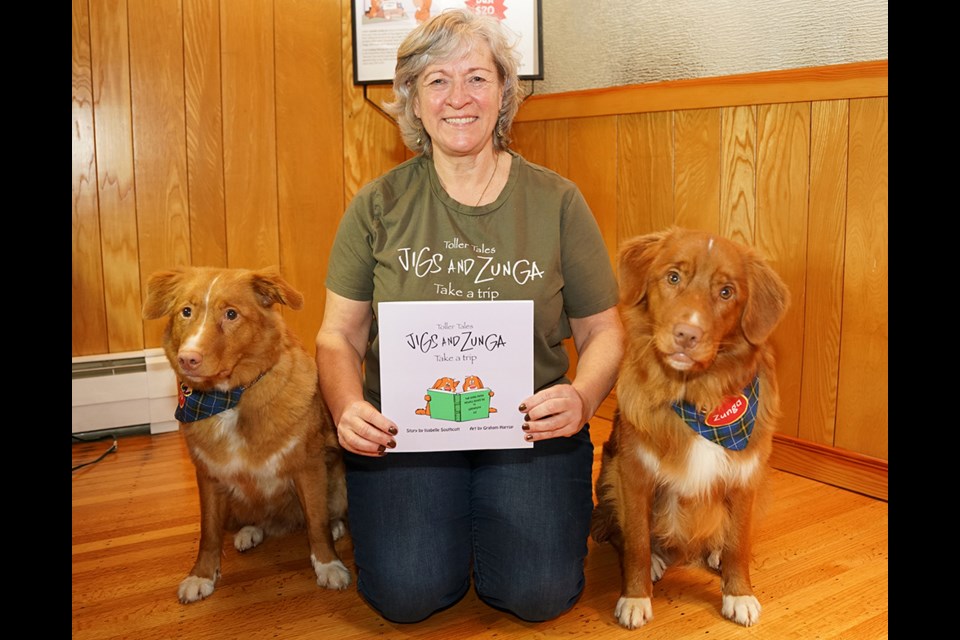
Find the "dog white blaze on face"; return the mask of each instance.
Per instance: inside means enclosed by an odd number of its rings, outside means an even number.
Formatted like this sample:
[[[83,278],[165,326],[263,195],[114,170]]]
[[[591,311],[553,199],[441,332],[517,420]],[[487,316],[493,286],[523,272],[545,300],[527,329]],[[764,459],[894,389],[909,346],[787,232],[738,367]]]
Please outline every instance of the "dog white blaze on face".
[[[216,276],[211,282],[204,297],[202,318],[194,325],[195,329],[193,333],[186,338],[180,345],[180,349],[194,350],[198,349],[201,343],[201,339],[210,313],[210,302],[213,290],[220,277]]]

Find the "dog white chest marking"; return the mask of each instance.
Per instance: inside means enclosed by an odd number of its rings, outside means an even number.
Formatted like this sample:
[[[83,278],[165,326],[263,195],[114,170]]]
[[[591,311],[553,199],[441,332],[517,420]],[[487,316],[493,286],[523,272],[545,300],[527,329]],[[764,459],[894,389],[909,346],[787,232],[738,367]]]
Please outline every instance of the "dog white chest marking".
[[[204,296],[203,309],[203,315],[200,321],[195,325],[196,331],[181,343],[181,349],[198,350],[204,330],[206,326],[207,319],[210,313],[210,302],[214,287],[220,278],[219,274],[211,282]]]
[[[215,429],[228,455],[224,462],[213,460],[197,451],[198,456],[215,477],[228,479],[240,473],[254,477],[257,487],[264,496],[269,497],[286,490],[288,484],[279,472],[285,457],[300,446],[295,437],[257,466],[248,459],[248,446],[235,430],[238,417],[237,409],[229,409],[217,415],[211,428]],[[239,497],[244,497],[241,493],[235,493]]]
[[[680,495],[689,496],[705,495],[719,482],[734,486],[746,484],[758,468],[758,460],[756,454],[734,464],[730,453],[721,446],[702,437],[692,440],[685,463],[679,472],[667,472],[661,465],[656,455],[642,447],[638,447],[636,454],[643,465],[658,478],[658,482],[668,485]]]

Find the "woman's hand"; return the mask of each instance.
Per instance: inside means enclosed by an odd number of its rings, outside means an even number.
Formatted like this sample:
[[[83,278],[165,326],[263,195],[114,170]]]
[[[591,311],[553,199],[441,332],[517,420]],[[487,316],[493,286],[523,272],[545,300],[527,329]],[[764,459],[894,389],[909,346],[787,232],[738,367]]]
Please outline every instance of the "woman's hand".
[[[525,413],[523,427],[527,442],[559,437],[569,437],[579,432],[589,418],[585,413],[585,404],[579,392],[570,384],[557,384],[541,391],[528,398],[520,405],[519,410]]]
[[[338,438],[342,448],[355,454],[371,456],[380,456],[385,455],[386,450],[396,447],[396,442],[392,436],[397,434],[397,426],[385,417],[369,403],[365,401],[355,401],[346,406],[341,414],[337,428]]]

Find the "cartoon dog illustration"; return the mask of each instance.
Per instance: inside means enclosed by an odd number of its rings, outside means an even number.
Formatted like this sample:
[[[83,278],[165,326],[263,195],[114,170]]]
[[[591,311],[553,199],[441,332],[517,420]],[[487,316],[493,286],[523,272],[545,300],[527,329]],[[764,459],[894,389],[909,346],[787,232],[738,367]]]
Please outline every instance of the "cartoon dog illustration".
[[[483,389],[484,385],[482,381],[478,376],[470,375],[464,379],[462,387],[463,392],[466,392],[476,390]],[[497,412],[497,409],[491,406],[489,409],[489,413],[493,413]],[[489,394],[491,398],[495,395],[493,390],[489,390]]]
[[[446,391],[451,392],[455,392],[460,382],[450,377],[442,377],[437,379],[431,389]],[[430,415],[430,395],[425,395],[424,398],[427,402],[423,409],[416,409],[416,415]]]

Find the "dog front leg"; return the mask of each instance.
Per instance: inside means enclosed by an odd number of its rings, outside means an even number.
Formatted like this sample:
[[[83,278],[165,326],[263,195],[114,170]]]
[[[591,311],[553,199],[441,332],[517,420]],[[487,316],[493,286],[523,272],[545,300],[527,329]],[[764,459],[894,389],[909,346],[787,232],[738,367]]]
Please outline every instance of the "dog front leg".
[[[750,577],[750,572],[753,511],[756,494],[754,489],[734,489],[729,501],[731,508],[730,530],[726,537],[721,555],[720,571],[721,569],[722,614],[727,618],[745,626],[751,626],[759,621],[761,606],[753,592]]]
[[[317,584],[325,588],[342,590],[348,586],[351,578],[349,571],[338,557],[335,548],[328,505],[327,486],[327,471],[323,464],[309,464],[294,477],[295,488],[304,513],[311,555],[310,560],[317,576]]]
[[[623,538],[623,547],[621,553],[622,592],[615,609],[615,616],[623,627],[634,630],[652,620],[652,595],[653,585],[651,551],[651,520],[654,482],[649,473],[634,459],[627,462],[632,456],[622,456],[620,474],[619,520]]]
[[[188,576],[180,584],[178,590],[179,601],[185,604],[200,600],[212,594],[220,574],[223,534],[228,508],[228,497],[221,490],[217,481],[207,476],[197,469],[197,481],[199,493],[201,517],[199,550],[195,563]]]

